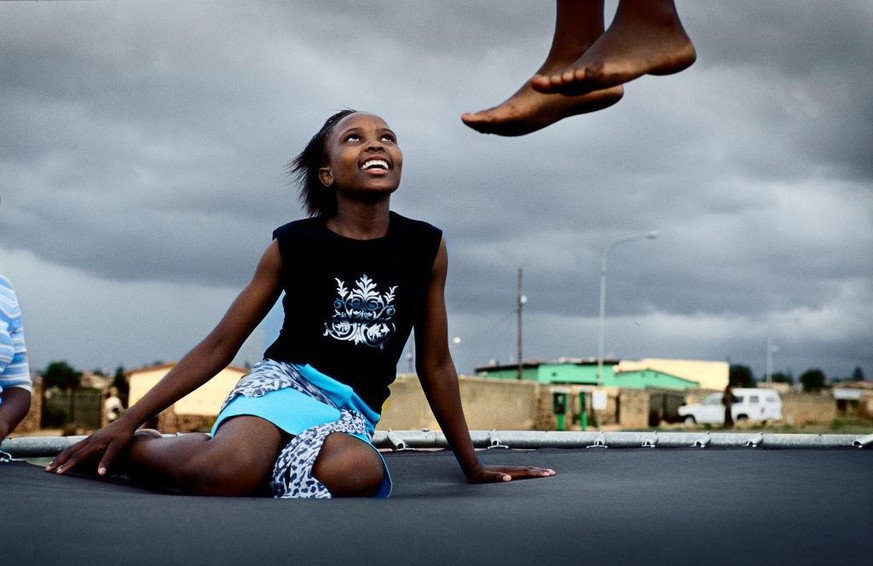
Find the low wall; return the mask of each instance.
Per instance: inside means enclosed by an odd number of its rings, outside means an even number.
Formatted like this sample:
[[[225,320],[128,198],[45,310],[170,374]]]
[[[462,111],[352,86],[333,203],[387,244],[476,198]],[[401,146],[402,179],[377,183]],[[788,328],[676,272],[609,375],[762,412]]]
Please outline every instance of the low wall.
[[[468,426],[471,430],[556,430],[557,422],[552,406],[552,389],[559,389],[569,394],[565,425],[567,430],[579,430],[581,412],[579,393],[591,388],[578,386],[543,386],[533,383],[462,376],[459,380],[460,393]],[[382,408],[382,417],[377,430],[436,430],[440,428],[427,402],[417,377],[413,375],[399,376],[391,388],[391,396]],[[651,392],[643,390],[608,388],[607,392],[607,405],[605,410],[597,411],[596,422],[591,416],[591,394],[587,394],[588,427],[605,427],[617,429],[644,430],[651,425]],[[215,417],[187,415],[177,415],[172,407],[160,415],[159,427],[162,432],[208,431]]]
[[[541,388],[537,383],[516,381],[504,382],[499,386],[491,380],[464,376],[460,381],[461,396],[470,429],[499,429],[532,430],[538,419],[539,404],[538,399]]]
[[[30,410],[26,416],[16,428],[14,432],[17,434],[28,434],[37,431],[41,428],[42,409],[43,407],[42,402],[43,398],[42,391],[42,382],[39,380],[35,380],[32,386]]]
[[[532,431],[541,418],[540,413],[539,386],[535,383],[488,379],[462,376],[459,380],[462,403],[469,428],[476,430],[507,429]],[[391,396],[382,409],[382,419],[377,428],[381,430],[401,430],[440,429],[429,407],[417,377],[413,375],[400,375],[391,387]]]
[[[869,419],[873,419],[873,396],[869,396],[862,399],[859,403],[859,407],[858,416]]]
[[[95,430],[100,428],[103,402],[102,392],[98,389],[88,388],[80,388],[74,392],[54,390],[47,391],[43,397],[43,416],[45,421],[61,420],[65,430],[70,432],[77,431]],[[47,418],[46,413],[51,413],[53,418]],[[71,418],[70,411],[71,407],[74,413]],[[74,398],[71,406],[71,394]],[[33,410],[33,401],[31,411]]]
[[[176,414],[173,405],[170,408],[160,413],[157,424],[157,428],[163,433],[173,434],[179,432],[209,432],[217,416]]]
[[[531,382],[468,377],[460,377],[459,383],[463,405],[469,428],[473,430],[555,430],[557,423],[552,408],[552,387]],[[607,409],[597,412],[595,422],[590,411],[591,395],[587,396],[588,427],[630,430],[645,430],[652,426],[653,411],[663,410],[663,400],[652,398],[665,393],[659,391],[607,388]],[[382,419],[376,427],[380,430],[438,430],[439,426],[428,405],[417,377],[413,375],[401,375],[391,387],[391,396],[382,409]],[[836,404],[830,392],[819,394],[787,393],[782,395],[783,405],[783,423],[795,426],[811,423],[828,423],[839,416]],[[159,429],[166,433],[210,430],[215,416],[178,415],[172,407],[159,416]],[[577,386],[557,387],[569,394],[565,425],[568,430],[578,430],[581,411],[579,393],[588,388]],[[873,413],[873,400],[864,400],[863,407],[857,408],[856,413],[867,415]],[[689,401],[700,399],[712,391],[698,390],[685,395]]]
[[[650,404],[650,396],[649,392],[642,390],[625,389],[621,391],[618,396],[618,424],[624,429],[644,429],[648,427],[651,409]]]
[[[782,403],[783,423],[794,426],[812,423],[816,424],[829,423],[837,417],[837,405],[830,390],[822,393],[789,393],[781,394]]]
[[[463,406],[469,428],[475,430],[536,430],[539,426],[546,430],[554,428],[554,415],[549,422],[546,410],[550,415],[551,399],[540,401],[540,386],[531,382],[512,382],[461,376],[459,383]],[[417,377],[412,375],[402,375],[390,386],[391,396],[382,408],[382,418],[376,429],[381,430],[438,430],[439,426],[427,402]],[[158,427],[164,433],[208,431],[216,416],[176,414],[174,406],[160,413]]]

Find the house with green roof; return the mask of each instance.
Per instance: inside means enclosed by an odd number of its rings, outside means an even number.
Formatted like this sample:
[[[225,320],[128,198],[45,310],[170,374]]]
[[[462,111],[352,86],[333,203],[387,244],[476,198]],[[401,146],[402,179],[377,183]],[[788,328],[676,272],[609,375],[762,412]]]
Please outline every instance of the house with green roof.
[[[547,385],[598,385],[598,364],[596,360],[587,359],[577,360],[559,360],[555,362],[525,362],[520,365],[494,365],[475,368],[477,377],[513,380],[532,381]],[[699,382],[687,378],[648,368],[619,371],[619,360],[603,360],[602,386],[629,389],[644,389],[651,388],[677,390],[695,389],[700,387]]]

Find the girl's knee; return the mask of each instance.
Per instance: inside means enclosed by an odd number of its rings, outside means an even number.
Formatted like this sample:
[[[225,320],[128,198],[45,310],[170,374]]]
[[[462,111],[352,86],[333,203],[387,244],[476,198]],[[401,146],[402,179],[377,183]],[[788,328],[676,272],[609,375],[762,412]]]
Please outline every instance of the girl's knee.
[[[362,441],[344,433],[331,433],[325,440],[313,467],[313,476],[325,485],[333,496],[341,497],[354,496],[370,496],[376,493],[384,480],[385,472],[383,461],[374,449]]]

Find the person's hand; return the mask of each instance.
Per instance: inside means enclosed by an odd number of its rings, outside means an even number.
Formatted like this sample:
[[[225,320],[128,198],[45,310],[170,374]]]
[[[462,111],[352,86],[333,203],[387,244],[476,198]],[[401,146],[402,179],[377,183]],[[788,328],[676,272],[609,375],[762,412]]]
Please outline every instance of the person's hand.
[[[480,465],[467,474],[467,481],[474,484],[481,483],[506,482],[518,479],[538,478],[554,476],[557,473],[551,469],[527,466],[488,466]]]
[[[98,475],[105,475],[111,462],[116,456],[132,439],[134,431],[123,424],[121,420],[117,420],[63,451],[46,467],[44,471],[62,474],[85,461],[99,459],[97,470]]]

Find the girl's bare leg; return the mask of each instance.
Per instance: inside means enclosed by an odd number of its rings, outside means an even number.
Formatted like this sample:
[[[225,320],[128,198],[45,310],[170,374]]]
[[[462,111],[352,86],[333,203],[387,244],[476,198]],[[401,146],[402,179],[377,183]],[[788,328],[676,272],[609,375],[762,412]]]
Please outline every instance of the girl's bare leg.
[[[275,461],[288,438],[282,431],[266,420],[250,416],[238,416],[224,422],[213,438],[203,434],[190,434],[164,438],[146,433],[137,434],[128,452],[128,459],[137,476],[160,485],[179,488],[191,494],[231,496],[252,494],[263,490],[270,479]],[[334,433],[327,436],[313,467],[313,475],[326,486],[333,496],[372,496],[381,484],[385,473],[382,461],[373,449],[360,440],[342,433]]]
[[[696,52],[679,19],[673,0],[620,0],[614,20],[607,31],[571,65],[557,72],[543,72],[531,79],[532,88],[544,93],[559,93],[577,95],[626,83],[644,74],[663,75],[680,72],[694,63],[696,59]]]
[[[623,88],[619,86],[574,96],[544,94],[533,89],[530,79],[516,93],[498,106],[478,112],[463,114],[462,119],[466,125],[480,132],[511,136],[523,135],[543,128],[566,117],[600,110],[618,102],[623,94]],[[603,1],[558,0],[555,30],[550,50],[545,61],[537,72],[537,76],[561,72],[581,57],[603,32]]]
[[[204,434],[186,434],[175,437],[159,438],[145,434],[137,434],[128,451],[127,458],[135,475],[154,483],[179,488],[192,494],[229,496],[250,494],[262,490],[270,478],[275,461],[287,438],[282,431],[268,421],[252,416],[239,416],[228,420],[221,426],[214,437]]]

